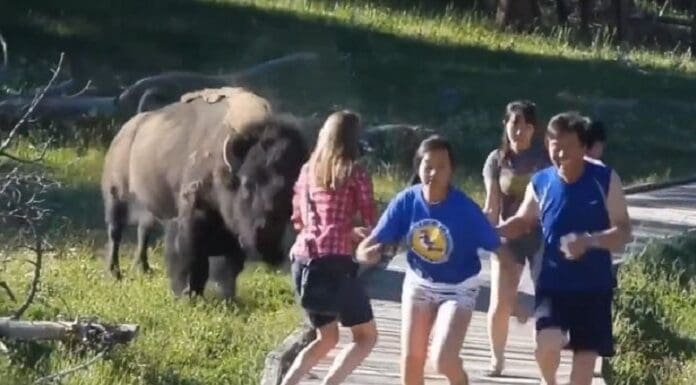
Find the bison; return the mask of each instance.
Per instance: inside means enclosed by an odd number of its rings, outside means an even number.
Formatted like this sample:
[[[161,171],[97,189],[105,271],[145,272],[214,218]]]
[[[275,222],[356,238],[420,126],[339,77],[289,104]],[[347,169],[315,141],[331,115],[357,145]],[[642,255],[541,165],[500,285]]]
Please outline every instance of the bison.
[[[234,284],[247,256],[258,254],[268,264],[280,264],[284,259],[282,244],[291,212],[292,187],[308,154],[306,143],[296,122],[273,114],[269,101],[241,87],[203,90],[183,95],[180,101],[156,110],[138,114],[125,123],[113,140],[106,157],[102,181],[102,192],[105,205],[105,220],[108,231],[107,258],[109,271],[120,279],[118,252],[122,231],[128,223],[138,225],[137,253],[140,269],[148,271],[147,242],[156,223],[165,223],[165,253],[172,291],[178,295],[185,291],[201,295],[208,277],[208,256],[223,256],[222,268],[232,284],[226,290],[225,296],[234,295]]]

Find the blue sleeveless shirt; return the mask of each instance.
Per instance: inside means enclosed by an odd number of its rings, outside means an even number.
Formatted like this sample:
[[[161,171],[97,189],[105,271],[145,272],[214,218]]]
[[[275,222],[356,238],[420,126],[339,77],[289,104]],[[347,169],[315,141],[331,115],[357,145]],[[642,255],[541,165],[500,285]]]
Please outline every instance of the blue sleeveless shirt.
[[[589,249],[579,260],[567,260],[560,248],[560,237],[572,232],[578,233],[602,231],[611,227],[606,203],[612,172],[609,167],[585,161],[584,172],[578,180],[572,183],[567,183],[561,179],[556,169],[552,166],[539,171],[532,178],[531,183],[539,204],[541,225],[543,234],[543,257],[536,263],[541,263],[536,284],[537,289],[549,291],[593,291],[608,290],[616,286],[612,271],[611,252],[605,249]]]

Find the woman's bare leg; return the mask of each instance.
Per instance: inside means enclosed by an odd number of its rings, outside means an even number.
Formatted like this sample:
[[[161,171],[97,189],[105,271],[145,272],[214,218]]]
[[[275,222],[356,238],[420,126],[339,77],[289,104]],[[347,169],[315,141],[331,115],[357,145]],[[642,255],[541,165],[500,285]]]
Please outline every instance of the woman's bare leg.
[[[469,383],[467,374],[463,367],[462,361],[459,354],[461,350],[464,340],[472,315],[472,310],[470,310],[458,305],[455,301],[447,301],[440,305],[437,315],[437,319],[433,328],[433,337],[432,346],[433,362],[437,371],[448,379],[450,385],[468,385]]]
[[[289,369],[281,385],[295,385],[324,357],[336,346],[339,337],[338,328],[338,323],[335,321],[323,326],[317,330],[317,338],[302,350],[298,355]]]
[[[504,366],[504,353],[508,335],[509,323],[510,318],[517,306],[517,291],[522,271],[524,266],[514,261],[511,255],[506,253],[491,257],[491,279],[490,302],[488,313],[488,325],[489,340],[491,352],[491,370],[488,374],[492,376],[500,375]]]
[[[372,350],[377,340],[377,331],[375,321],[371,321],[351,327],[351,331],[353,336],[353,342],[344,348],[335,359],[326,377],[323,382],[324,385],[337,385],[343,382],[348,375],[367,357]]]
[[[427,356],[428,344],[429,337],[432,325],[435,315],[436,307],[431,303],[420,301],[414,301],[408,298],[403,298],[402,303],[401,351],[401,376],[403,385],[424,385],[424,369]]]

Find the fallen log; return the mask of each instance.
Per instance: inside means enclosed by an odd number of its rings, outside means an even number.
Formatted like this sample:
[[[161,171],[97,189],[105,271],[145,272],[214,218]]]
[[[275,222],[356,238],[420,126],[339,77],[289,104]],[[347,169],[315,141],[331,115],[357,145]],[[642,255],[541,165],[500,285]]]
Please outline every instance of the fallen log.
[[[181,96],[186,93],[207,88],[213,88],[230,87],[238,85],[242,82],[261,75],[280,66],[299,61],[317,60],[318,54],[309,52],[300,52],[267,61],[231,74],[219,75],[209,75],[184,71],[170,71],[140,79],[124,90],[118,97],[118,104],[120,111],[130,116],[138,112],[148,111],[178,101]]]
[[[32,119],[59,119],[89,117],[110,117],[116,115],[118,111],[115,97],[93,96],[78,96],[74,97],[56,96],[44,97],[37,105],[31,116]],[[18,118],[24,114],[24,110],[33,100],[34,96],[15,96],[0,100],[0,118],[10,119],[14,119]]]
[[[0,337],[9,339],[26,341],[49,340],[54,340],[65,341],[77,339],[82,340],[87,340],[96,339],[102,342],[113,343],[127,343],[136,337],[139,330],[139,326],[135,324],[131,324],[111,325],[85,321],[66,322],[54,321],[39,321],[13,320],[8,317],[0,318]]]

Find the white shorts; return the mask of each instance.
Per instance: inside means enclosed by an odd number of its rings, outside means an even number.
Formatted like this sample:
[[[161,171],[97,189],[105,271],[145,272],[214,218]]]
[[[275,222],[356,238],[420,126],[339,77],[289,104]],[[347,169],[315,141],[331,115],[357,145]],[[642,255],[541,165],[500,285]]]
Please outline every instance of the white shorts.
[[[410,269],[406,269],[405,277],[402,289],[402,303],[413,302],[429,303],[439,305],[446,301],[452,301],[456,302],[457,306],[467,310],[474,310],[478,296],[480,283],[477,275],[457,284],[437,283],[428,281],[420,277]]]

